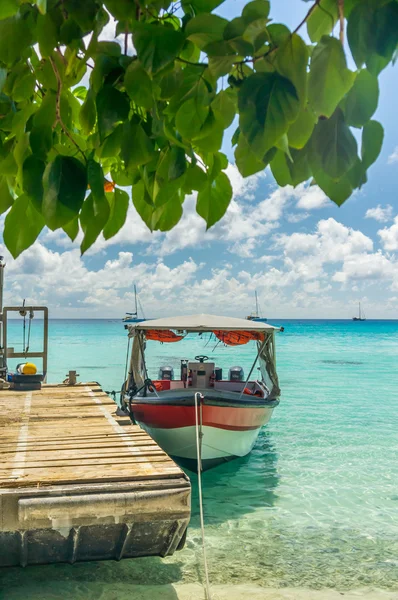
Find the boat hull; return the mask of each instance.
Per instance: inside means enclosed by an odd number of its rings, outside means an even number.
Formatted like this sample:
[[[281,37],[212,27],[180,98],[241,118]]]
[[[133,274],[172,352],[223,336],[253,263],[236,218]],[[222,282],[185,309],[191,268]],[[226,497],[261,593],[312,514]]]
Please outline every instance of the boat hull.
[[[252,450],[262,426],[268,422],[278,401],[248,401],[246,407],[244,400],[236,405],[223,399],[213,399],[206,403],[206,398],[201,406],[202,418],[202,436],[201,447],[202,469],[206,470],[227,461],[247,455]],[[134,401],[132,408],[135,421],[177,462],[183,466],[193,471],[197,471],[198,467],[196,439],[196,431],[195,408],[191,398],[185,399],[175,403],[147,402]]]

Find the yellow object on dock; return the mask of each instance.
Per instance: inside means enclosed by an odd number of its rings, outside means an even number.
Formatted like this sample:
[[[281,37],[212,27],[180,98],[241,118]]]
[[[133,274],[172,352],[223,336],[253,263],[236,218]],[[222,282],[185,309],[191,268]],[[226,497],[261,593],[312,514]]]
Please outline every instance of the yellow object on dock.
[[[45,385],[41,390],[26,392],[0,390],[0,566],[4,566],[97,560],[154,555],[167,556],[183,545],[190,516],[190,483],[186,475],[156,444],[142,429],[131,424],[129,417],[115,417],[116,405],[96,383],[73,385]]]
[[[17,370],[20,373],[26,375],[35,375],[37,372],[37,368],[35,364],[28,362],[20,365],[19,366]]]

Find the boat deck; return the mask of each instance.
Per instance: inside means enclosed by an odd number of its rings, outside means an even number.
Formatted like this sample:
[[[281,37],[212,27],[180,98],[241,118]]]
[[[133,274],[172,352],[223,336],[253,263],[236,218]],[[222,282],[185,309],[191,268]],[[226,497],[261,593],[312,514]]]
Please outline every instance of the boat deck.
[[[96,383],[74,385],[46,385],[39,391],[19,392],[12,390],[0,390],[0,566],[101,559],[170,554],[183,542],[190,515],[190,486],[188,478],[142,429],[133,425],[127,417],[117,418],[115,404]]]

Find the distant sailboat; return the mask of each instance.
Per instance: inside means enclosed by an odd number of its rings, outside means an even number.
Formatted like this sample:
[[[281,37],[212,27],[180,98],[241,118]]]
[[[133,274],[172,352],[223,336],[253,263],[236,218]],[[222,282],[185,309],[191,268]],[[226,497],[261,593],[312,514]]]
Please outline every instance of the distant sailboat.
[[[359,301],[359,305],[358,316],[354,316],[352,319],[354,321],[365,321],[366,319],[365,315],[363,311],[362,309],[361,311],[361,304]]]
[[[127,312],[125,317],[122,319],[124,323],[136,323],[141,322],[146,320],[142,307],[141,302],[140,302],[138,297],[137,296],[136,285],[134,285],[134,290],[135,308],[134,312]],[[142,318],[138,316],[138,304],[140,308],[142,314]]]
[[[267,322],[267,318],[261,316],[260,314],[258,300],[257,291],[255,291],[255,296],[256,310],[246,317],[247,320],[249,320],[257,322]]]

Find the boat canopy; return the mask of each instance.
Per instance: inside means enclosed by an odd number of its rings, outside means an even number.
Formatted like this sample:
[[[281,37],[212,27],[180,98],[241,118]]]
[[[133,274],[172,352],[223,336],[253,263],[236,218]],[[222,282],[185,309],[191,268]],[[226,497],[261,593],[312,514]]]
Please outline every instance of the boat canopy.
[[[229,317],[204,314],[181,316],[151,320],[129,325],[129,330],[132,335],[136,332],[145,332],[153,330],[173,330],[191,332],[228,332],[237,331],[253,333],[254,332],[263,332],[280,331],[280,328],[275,327],[263,322],[255,322],[244,319]]]
[[[252,340],[256,341],[258,349],[257,356],[260,360],[260,367],[263,380],[270,390],[270,398],[277,398],[280,392],[275,360],[275,332],[283,330],[263,322],[253,322],[243,319],[202,314],[187,316],[183,316],[146,321],[128,325],[129,337],[134,338],[133,342],[130,365],[129,376],[125,389],[129,389],[132,384],[136,388],[141,388],[148,376],[144,355],[147,340],[156,340],[162,342],[177,342],[185,338],[185,332],[211,332],[221,341],[227,345],[234,346],[244,344]]]

